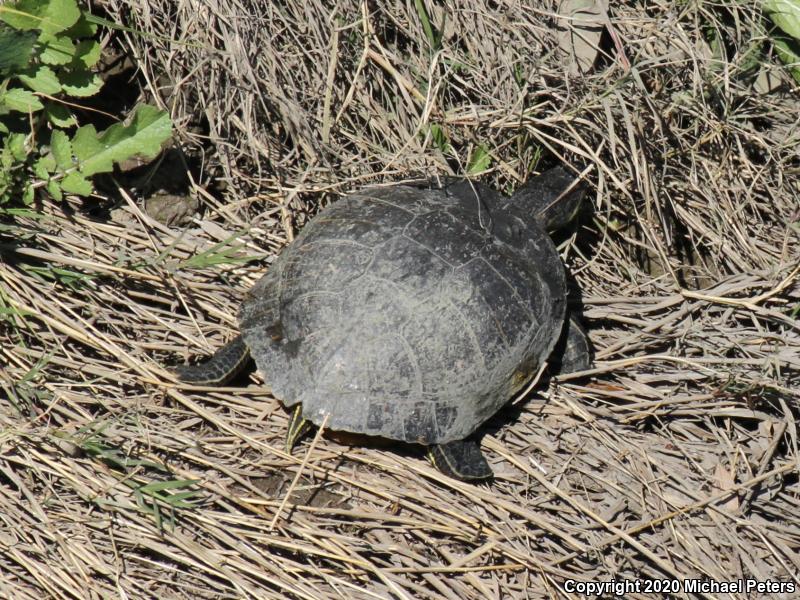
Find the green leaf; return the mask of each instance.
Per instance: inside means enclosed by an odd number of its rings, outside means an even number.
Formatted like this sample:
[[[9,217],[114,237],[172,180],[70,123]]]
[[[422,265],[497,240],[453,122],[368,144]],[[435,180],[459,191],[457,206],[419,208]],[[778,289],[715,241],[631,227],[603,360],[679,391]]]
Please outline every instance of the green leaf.
[[[78,160],[81,161],[87,160],[93,156],[100,153],[102,149],[99,142],[97,132],[93,124],[87,124],[78,129],[72,139],[73,150]]]
[[[50,178],[50,174],[47,169],[47,163],[42,159],[38,159],[40,160],[35,161],[32,167],[33,172],[35,176],[41,180],[47,180]]]
[[[43,49],[40,54],[40,58],[43,63],[53,65],[66,65],[73,61],[76,53],[76,47],[73,41],[65,35],[60,35],[56,36],[46,36],[43,42]]]
[[[41,18],[27,10],[24,4],[31,4],[29,3],[19,2],[19,3],[4,7],[0,12],[0,20],[1,20],[17,30],[26,31],[34,30],[40,28]]]
[[[31,182],[25,185],[23,193],[22,200],[25,205],[32,205],[35,195],[35,190]]]
[[[439,125],[433,122],[430,126],[430,130],[431,138],[438,149],[443,153],[448,153],[451,148],[448,142],[447,136],[443,128]]]
[[[800,40],[800,0],[766,0],[763,4],[763,8],[773,22],[784,32],[797,40]]]
[[[51,137],[51,149],[55,162],[59,169],[64,171],[74,166],[72,158],[72,147],[67,134],[60,130],[54,130]]]
[[[0,19],[17,29],[24,30],[40,29],[45,34],[59,32],[69,28],[77,21],[81,14],[75,0],[21,0],[0,13]]]
[[[84,40],[77,44],[75,52],[75,61],[78,61],[84,68],[89,68],[95,65],[101,58],[101,46],[96,40]]]
[[[773,44],[778,55],[781,61],[785,63],[788,70],[796,82],[800,83],[800,43],[788,38],[775,36],[773,40]]]
[[[65,128],[76,126],[78,121],[65,105],[49,102],[45,106],[45,114],[48,120],[56,127]]]
[[[73,171],[61,180],[61,189],[65,192],[85,196],[92,194],[93,188],[91,182],[80,173]]]
[[[61,91],[61,86],[54,72],[47,66],[43,65],[37,68],[33,76],[27,75],[19,75],[18,79],[33,91],[49,95],[54,95]]]
[[[48,179],[51,173],[53,173],[56,169],[56,164],[55,159],[51,154],[47,154],[41,157],[34,163],[34,167],[36,174],[42,178],[40,179]],[[39,175],[40,171],[42,175]]]
[[[5,144],[0,147],[0,178],[3,178],[7,181],[10,175],[9,169],[15,161],[8,146],[9,142],[6,138]]]
[[[196,505],[190,501],[194,497],[199,496],[197,491],[190,491],[174,493],[168,493],[174,489],[183,489],[193,487],[197,482],[193,480],[175,480],[171,481],[155,482],[140,487],[136,491],[138,495],[150,497],[164,502],[174,508],[191,508]]]
[[[470,158],[467,169],[467,173],[471,175],[480,173],[486,170],[491,163],[492,158],[488,150],[485,145],[481,144],[475,150]]]
[[[33,46],[37,36],[35,32],[18,31],[0,23],[0,73],[8,73],[14,70],[24,69],[28,64],[31,59]]]
[[[232,245],[238,238],[240,234],[235,234],[227,239],[214,245],[214,246],[179,263],[176,268],[179,269],[202,268],[222,264],[237,264],[257,260],[261,257],[250,255],[251,256],[241,254],[242,245]]]
[[[176,489],[180,489],[190,487],[196,484],[197,480],[173,480],[169,481],[162,481],[150,483],[140,487],[139,489],[142,493],[149,494]]]
[[[113,31],[120,31],[135,34],[138,36],[164,41],[171,41],[172,38],[152,35],[140,29],[137,29],[124,26],[119,23],[91,14],[87,13],[84,15],[87,22],[95,26],[102,26]]]
[[[93,127],[89,125],[79,128],[73,139],[73,150],[80,162],[80,169],[87,176],[102,172],[110,172],[113,168],[113,163],[125,160],[136,155],[142,155],[148,158],[153,158],[160,152],[162,143],[171,136],[171,122],[166,112],[147,105],[143,105],[138,107],[129,125],[125,126],[119,123],[111,126],[98,137]]]
[[[441,49],[442,31],[444,27],[444,20],[446,17],[446,12],[443,17],[442,26],[438,31],[433,25],[423,0],[415,0],[415,7],[426,37],[432,51],[435,52]]]
[[[82,70],[66,72],[61,76],[63,90],[68,94],[75,97],[86,97],[91,96],[99,92],[102,87],[103,82],[98,74]]]
[[[85,12],[81,14],[78,20],[74,25],[64,32],[65,35],[73,39],[85,38],[94,36],[97,30],[97,24],[91,22],[92,14]]]
[[[16,111],[29,113],[41,110],[43,106],[40,100],[30,91],[19,88],[13,88],[6,91],[0,97],[0,106],[12,111]]]
[[[54,179],[48,180],[47,190],[53,199],[60,202],[63,198],[61,187],[58,181]]]
[[[15,133],[10,135],[7,142],[7,147],[10,153],[11,157],[17,161],[24,161],[27,157],[28,152],[27,152],[25,140],[26,140],[26,135],[21,133]]]

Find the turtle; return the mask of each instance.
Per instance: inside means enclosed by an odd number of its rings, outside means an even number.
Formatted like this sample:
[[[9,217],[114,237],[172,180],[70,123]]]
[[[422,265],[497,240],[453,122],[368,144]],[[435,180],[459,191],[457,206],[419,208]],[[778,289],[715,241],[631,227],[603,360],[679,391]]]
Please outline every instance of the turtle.
[[[576,215],[587,186],[559,165],[533,178],[508,198],[484,184],[463,179],[436,185],[394,185],[362,189],[328,205],[312,218],[246,295],[237,314],[241,333],[203,363],[178,366],[175,375],[184,382],[203,385],[222,385],[238,375],[251,357],[276,396],[291,412],[286,439],[287,453],[313,425],[425,446],[432,464],[447,476],[463,480],[484,480],[494,476],[474,433],[537,373],[545,360],[562,373],[588,369],[592,352],[585,330],[567,308],[567,279],[564,265],[548,232],[564,226]]]

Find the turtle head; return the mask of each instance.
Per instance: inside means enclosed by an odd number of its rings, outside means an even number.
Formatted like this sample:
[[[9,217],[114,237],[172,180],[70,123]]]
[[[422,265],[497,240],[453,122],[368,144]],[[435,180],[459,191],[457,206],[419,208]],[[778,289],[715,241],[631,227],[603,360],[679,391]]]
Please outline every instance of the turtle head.
[[[506,205],[509,210],[526,220],[533,218],[548,231],[556,230],[568,224],[575,216],[579,209],[587,188],[586,184],[561,167],[555,167],[528,181],[509,198]]]

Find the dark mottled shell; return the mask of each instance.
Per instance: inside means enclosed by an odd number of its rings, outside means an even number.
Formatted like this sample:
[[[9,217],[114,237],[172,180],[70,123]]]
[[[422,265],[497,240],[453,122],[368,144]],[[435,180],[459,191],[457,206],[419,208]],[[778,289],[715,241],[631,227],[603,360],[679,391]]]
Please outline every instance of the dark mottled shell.
[[[499,409],[524,384],[551,352],[565,321],[565,271],[549,235],[536,223],[507,225],[495,194],[483,206],[463,188],[431,190],[397,186],[369,189],[347,197],[321,211],[282,254],[246,297],[239,315],[241,331],[255,361],[277,397],[289,406],[302,403],[304,416],[319,425],[328,414],[328,428],[427,444],[463,439]]]

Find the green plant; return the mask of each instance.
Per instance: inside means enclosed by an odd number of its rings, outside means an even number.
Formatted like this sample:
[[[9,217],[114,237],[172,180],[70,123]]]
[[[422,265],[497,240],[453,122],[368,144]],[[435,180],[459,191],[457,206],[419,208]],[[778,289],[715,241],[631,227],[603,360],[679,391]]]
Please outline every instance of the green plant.
[[[36,188],[45,187],[55,199],[61,199],[63,193],[90,195],[94,189],[89,178],[94,174],[111,171],[115,163],[137,155],[154,157],[171,134],[171,124],[167,113],[145,105],[137,107],[126,126],[118,122],[99,134],[91,123],[80,126],[73,110],[76,106],[73,100],[92,96],[101,89],[103,82],[94,69],[101,56],[101,46],[94,38],[99,20],[80,8],[75,0],[21,0],[12,4],[0,6],[0,167],[0,207],[15,202],[32,203]]]
[[[444,154],[452,154],[453,152],[452,148],[450,145],[447,134],[442,126],[436,123],[431,123],[429,127],[431,139],[438,150]]]
[[[431,22],[430,16],[422,0],[415,0],[415,7],[421,22],[428,43],[432,52],[436,52],[441,49],[442,35],[444,28],[446,16],[446,12],[443,13],[443,18],[441,26],[437,29]]]
[[[166,525],[170,530],[175,528],[178,510],[195,508],[200,500],[200,494],[196,486],[198,481],[183,479],[171,479],[173,474],[168,467],[153,460],[132,457],[130,450],[124,449],[111,442],[106,436],[105,430],[113,424],[111,420],[100,420],[90,424],[71,434],[63,431],[56,431],[52,434],[56,439],[73,445],[90,457],[110,467],[121,483],[130,490],[140,511],[152,517],[161,530]],[[97,497],[94,501],[101,506],[120,506],[119,501]]]
[[[796,81],[800,84],[800,0],[765,0],[763,4],[764,11],[775,25],[777,30],[773,32],[772,37],[773,44],[780,59],[786,64],[788,69]]]
[[[175,268],[182,269],[198,268],[203,269],[212,266],[224,264],[239,264],[264,258],[263,256],[255,255],[244,255],[240,252],[244,249],[244,245],[233,245],[241,234],[236,234],[204,251],[200,252],[181,262]]]
[[[492,157],[486,145],[485,144],[481,144],[475,148],[470,156],[467,168],[467,174],[472,175],[481,173],[487,170],[491,164]]]

